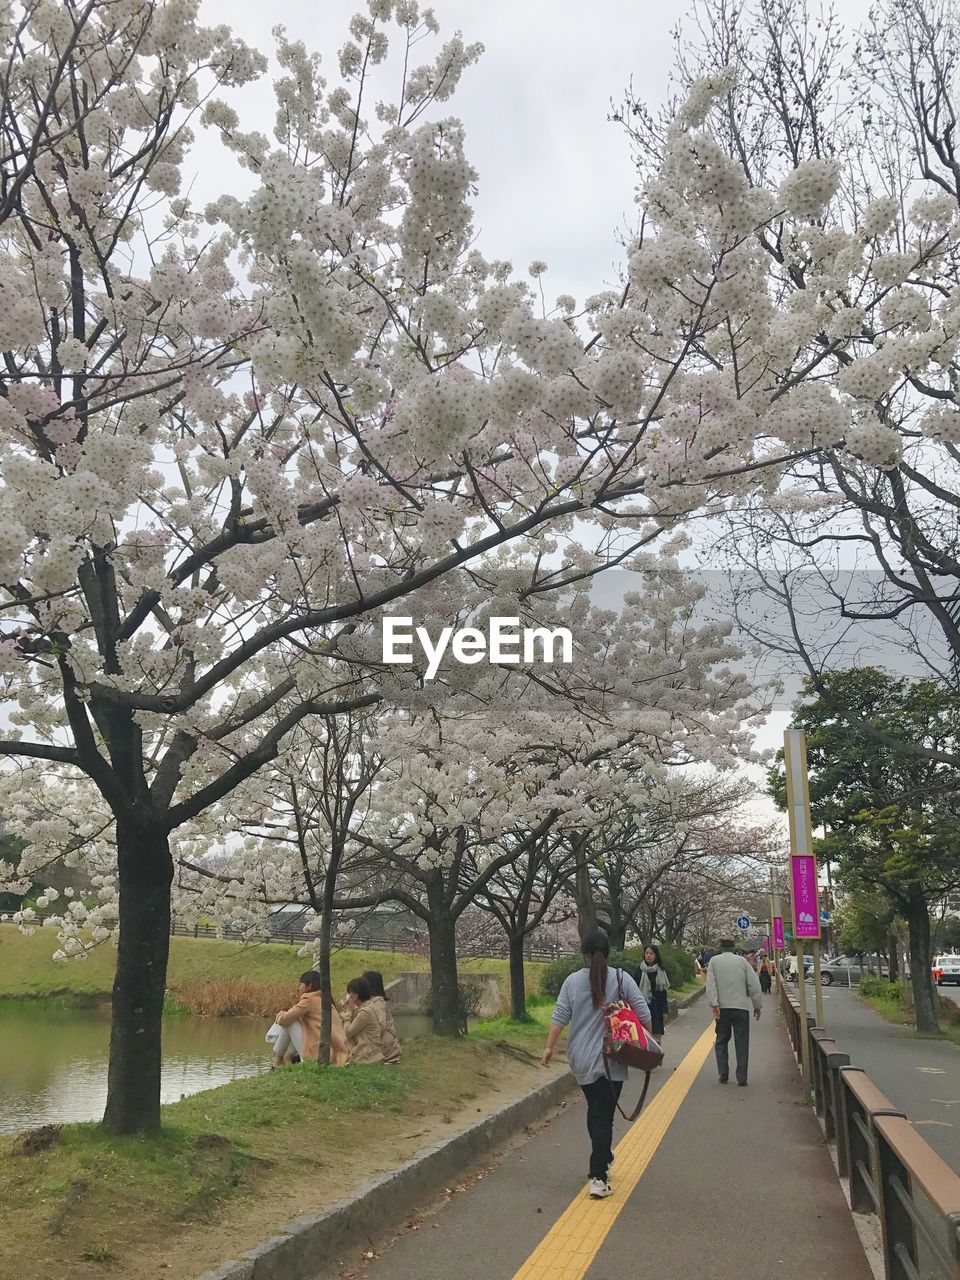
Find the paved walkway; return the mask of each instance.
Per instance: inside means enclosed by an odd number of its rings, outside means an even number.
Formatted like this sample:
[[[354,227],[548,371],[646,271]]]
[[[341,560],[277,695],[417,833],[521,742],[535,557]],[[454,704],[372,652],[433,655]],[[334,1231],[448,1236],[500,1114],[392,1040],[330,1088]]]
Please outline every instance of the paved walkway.
[[[862,1067],[877,1086],[908,1117],[923,1138],[960,1174],[960,1046],[944,1038],[921,1037],[911,1028],[889,1023],[848,988],[833,987],[824,990],[824,1019],[828,1032],[836,1041],[840,1050],[850,1055],[851,1064]],[[807,983],[808,1008],[815,1011],[813,987]]]
[[[665,1042],[669,1065],[661,1069],[641,1119],[629,1128],[618,1119],[612,1198],[594,1203],[585,1194],[587,1147],[584,1106],[578,1095],[553,1122],[513,1145],[467,1189],[422,1212],[392,1239],[376,1239],[375,1226],[353,1256],[340,1258],[316,1280],[355,1275],[363,1280],[608,1280],[648,1275],[663,1280],[757,1280],[763,1276],[802,1277],[806,1280],[872,1280],[816,1119],[800,1099],[799,1078],[771,995],[761,1022],[752,1027],[750,1086],[718,1085],[712,1050],[712,1020],[702,1000],[669,1027]],[[635,1080],[624,1089],[627,1104],[637,1096]]]

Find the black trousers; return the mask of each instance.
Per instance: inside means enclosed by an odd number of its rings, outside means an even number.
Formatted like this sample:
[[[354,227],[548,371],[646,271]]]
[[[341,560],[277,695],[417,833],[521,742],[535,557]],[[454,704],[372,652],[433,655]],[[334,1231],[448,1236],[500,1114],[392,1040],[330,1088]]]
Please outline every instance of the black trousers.
[[[653,1036],[658,1037],[663,1035],[665,1020],[668,1010],[668,995],[666,991],[654,991],[648,1001],[651,1014]]]
[[[721,1007],[716,1026],[716,1035],[715,1048],[719,1077],[725,1080],[729,1075],[729,1063],[728,1048],[732,1032],[734,1038],[736,1055],[736,1077],[738,1082],[746,1082],[748,1077],[749,1042],[750,1028],[750,1012],[746,1010]]]
[[[588,1177],[606,1180],[610,1163],[613,1158],[612,1147],[613,1123],[616,1106],[622,1087],[622,1082],[617,1081],[611,1082],[604,1076],[581,1087],[587,1102],[587,1127],[591,1142],[591,1153]]]

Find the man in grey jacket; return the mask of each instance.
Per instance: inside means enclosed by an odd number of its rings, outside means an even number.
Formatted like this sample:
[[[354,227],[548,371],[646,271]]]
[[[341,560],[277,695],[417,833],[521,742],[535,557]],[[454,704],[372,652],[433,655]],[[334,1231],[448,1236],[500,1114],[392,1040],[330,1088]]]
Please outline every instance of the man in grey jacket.
[[[722,939],[720,943],[720,951],[711,958],[707,973],[707,1001],[711,1005],[716,1024],[716,1037],[715,1048],[720,1084],[727,1083],[729,1076],[728,1048],[732,1032],[735,1042],[737,1084],[743,1088],[747,1085],[749,1049],[750,1011],[752,1005],[755,1019],[759,1019],[762,1007],[762,994],[758,976],[746,959],[736,953],[732,939]]]

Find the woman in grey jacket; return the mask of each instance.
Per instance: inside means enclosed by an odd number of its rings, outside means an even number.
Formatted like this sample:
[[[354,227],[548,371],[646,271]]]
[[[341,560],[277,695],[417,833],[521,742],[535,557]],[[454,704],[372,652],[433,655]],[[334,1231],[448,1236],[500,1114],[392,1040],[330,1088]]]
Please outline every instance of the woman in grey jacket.
[[[618,989],[648,1032],[651,1028],[651,1010],[630,974],[608,967],[609,937],[598,929],[584,937],[581,948],[588,966],[568,976],[561,988],[553,1014],[542,1064],[548,1066],[563,1027],[570,1024],[566,1050],[569,1067],[580,1085],[587,1102],[587,1127],[591,1142],[588,1189],[591,1198],[599,1199],[610,1195],[609,1167],[613,1160],[612,1143],[614,1113],[628,1068],[615,1061],[609,1063],[610,1080],[603,1061],[604,1005],[618,999]]]

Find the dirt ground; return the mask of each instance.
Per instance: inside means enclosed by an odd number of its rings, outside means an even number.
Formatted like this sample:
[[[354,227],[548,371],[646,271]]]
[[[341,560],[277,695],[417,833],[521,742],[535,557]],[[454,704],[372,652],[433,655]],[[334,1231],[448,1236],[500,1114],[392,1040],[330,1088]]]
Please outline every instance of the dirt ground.
[[[39,1187],[5,1184],[5,1195],[15,1195],[8,1224],[0,1230],[0,1280],[47,1280],[51,1274],[66,1280],[121,1277],[125,1280],[190,1280],[268,1239],[294,1217],[329,1207],[346,1197],[357,1183],[401,1165],[418,1151],[458,1131],[565,1070],[562,1060],[546,1073],[537,1061],[531,1036],[510,1052],[483,1039],[454,1045],[449,1055],[432,1048],[411,1054],[419,1080],[400,1111],[353,1111],[303,1118],[303,1125],[287,1124],[274,1130],[262,1120],[238,1169],[235,1186],[174,1219],[164,1203],[152,1203],[150,1176],[111,1206],[105,1187],[97,1188],[97,1160],[80,1176],[65,1179],[59,1186],[48,1177]],[[212,1159],[220,1159],[216,1174],[222,1187],[226,1152],[234,1146],[224,1138],[220,1154],[216,1134],[208,1135]],[[42,1157],[19,1157],[19,1161],[36,1161]]]

